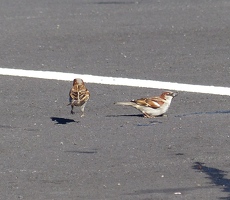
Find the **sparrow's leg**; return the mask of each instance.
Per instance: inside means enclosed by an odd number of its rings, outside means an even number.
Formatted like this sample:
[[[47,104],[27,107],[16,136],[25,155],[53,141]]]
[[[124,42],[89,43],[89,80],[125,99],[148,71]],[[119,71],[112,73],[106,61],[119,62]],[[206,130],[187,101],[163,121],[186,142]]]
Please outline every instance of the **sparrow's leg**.
[[[85,116],[84,115],[84,110],[86,103],[86,101],[81,107],[81,113],[82,111],[81,117]]]
[[[144,112],[143,113],[145,118],[154,118],[154,116],[152,116]]]
[[[76,113],[73,111],[74,106],[72,104],[71,107],[71,114],[72,114]]]

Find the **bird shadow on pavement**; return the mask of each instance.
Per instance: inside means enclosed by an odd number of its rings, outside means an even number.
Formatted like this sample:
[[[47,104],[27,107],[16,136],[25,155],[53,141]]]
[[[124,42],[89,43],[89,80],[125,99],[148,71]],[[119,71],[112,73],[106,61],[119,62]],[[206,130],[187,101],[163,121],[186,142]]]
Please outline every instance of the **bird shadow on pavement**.
[[[156,126],[154,125],[159,124],[163,123],[163,122],[155,120],[151,120],[153,121],[150,121],[146,123],[143,123],[133,124],[139,127],[146,126]],[[143,118],[145,119],[143,115],[143,114],[131,114],[126,115],[108,115],[105,117],[138,117]],[[158,116],[154,118],[160,118],[164,116]],[[154,119],[152,118],[146,118],[146,120],[149,119]]]
[[[207,115],[222,114],[230,114],[230,110],[223,110],[221,111],[217,111],[203,112],[197,112],[185,114],[176,115],[175,117],[181,117],[195,115]]]
[[[62,124],[62,125],[75,122],[75,123],[79,123],[79,121],[76,121],[72,119],[64,118],[54,117],[50,117],[51,120],[57,122],[54,124]]]
[[[143,114],[129,114],[125,115],[106,115],[106,117],[142,117],[143,119]]]
[[[228,193],[228,197],[220,197],[219,199],[225,200],[229,200],[230,198],[230,179],[224,177],[227,176],[227,172],[223,171],[219,169],[206,166],[204,163],[197,162],[196,161],[192,167],[192,168],[198,171],[206,174],[207,176],[206,178],[211,180],[211,182],[217,186],[219,186],[222,190],[224,192]]]

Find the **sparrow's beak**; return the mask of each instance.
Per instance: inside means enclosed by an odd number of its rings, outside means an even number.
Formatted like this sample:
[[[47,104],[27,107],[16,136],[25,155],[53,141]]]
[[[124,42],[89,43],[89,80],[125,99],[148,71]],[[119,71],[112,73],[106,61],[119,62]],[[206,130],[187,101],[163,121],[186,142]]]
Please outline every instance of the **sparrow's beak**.
[[[178,94],[178,92],[173,92],[172,95],[172,97],[176,97]]]

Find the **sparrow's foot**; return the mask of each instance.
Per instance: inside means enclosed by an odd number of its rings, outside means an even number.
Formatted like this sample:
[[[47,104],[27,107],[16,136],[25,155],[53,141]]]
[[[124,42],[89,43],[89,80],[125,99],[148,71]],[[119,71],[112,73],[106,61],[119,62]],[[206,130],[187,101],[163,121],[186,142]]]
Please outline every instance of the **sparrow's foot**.
[[[152,116],[146,113],[143,113],[145,118],[154,118],[154,116]]]
[[[76,113],[72,110],[71,109],[71,114],[75,114]]]
[[[84,117],[84,113],[83,114],[82,112],[81,117]]]

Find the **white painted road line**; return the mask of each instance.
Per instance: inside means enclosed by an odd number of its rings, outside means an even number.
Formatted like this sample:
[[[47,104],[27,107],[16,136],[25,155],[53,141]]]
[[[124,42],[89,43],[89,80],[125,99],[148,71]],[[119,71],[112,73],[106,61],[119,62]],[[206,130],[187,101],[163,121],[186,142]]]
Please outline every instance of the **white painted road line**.
[[[140,87],[160,89],[171,90],[191,92],[200,93],[212,94],[221,95],[225,95],[230,96],[230,88],[228,87],[211,86],[197,85],[168,82],[165,82],[149,80],[134,79],[114,77],[94,76],[95,75],[80,74],[68,73],[48,71],[38,71],[30,70],[16,69],[4,68],[0,68],[0,75],[16,76],[25,77],[35,78],[48,79],[68,81],[72,81],[75,78],[82,78],[85,82],[92,83],[101,84],[116,85],[125,86]]]

